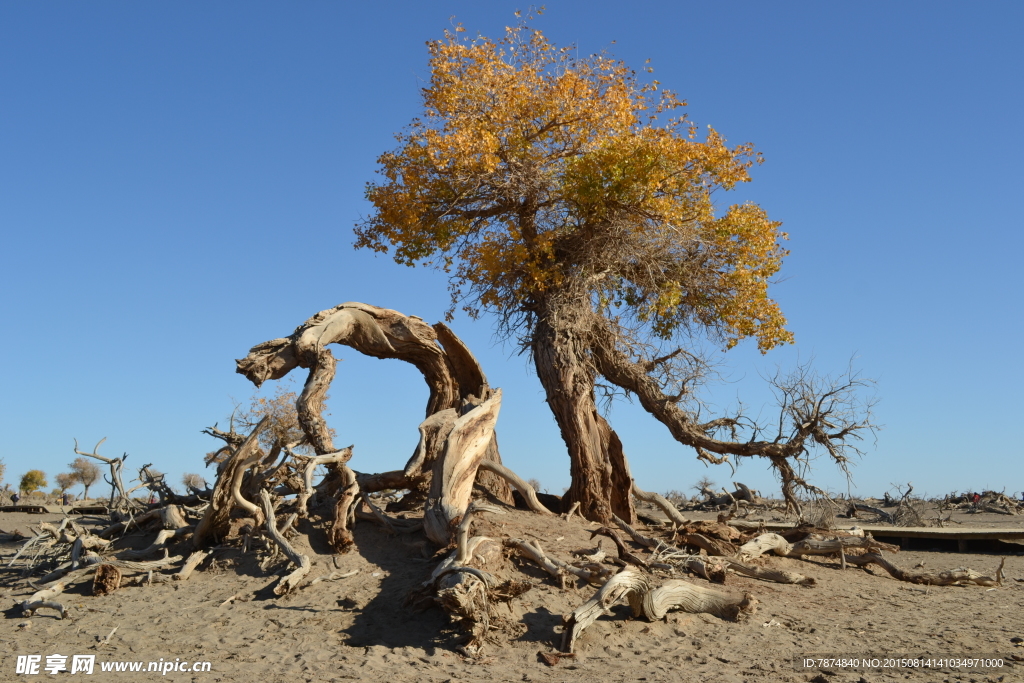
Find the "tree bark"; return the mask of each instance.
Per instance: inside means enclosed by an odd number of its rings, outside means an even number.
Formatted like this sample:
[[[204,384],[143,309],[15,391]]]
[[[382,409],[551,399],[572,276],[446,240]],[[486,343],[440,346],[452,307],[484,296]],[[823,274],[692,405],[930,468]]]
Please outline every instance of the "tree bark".
[[[327,346],[334,343],[348,346],[366,355],[408,361],[420,370],[430,392],[419,444],[406,469],[405,484],[411,487],[425,487],[434,462],[447,435],[444,429],[448,416],[433,419],[435,415],[453,409],[458,412],[465,400],[487,400],[492,392],[479,364],[467,348],[448,327],[440,323],[432,327],[417,317],[357,302],[349,302],[320,312],[308,319],[289,337],[271,340],[254,346],[246,357],[237,361],[237,371],[259,386],[268,379],[279,379],[298,366],[310,370],[304,389],[297,403],[300,425],[318,456],[336,451],[322,415],[324,398],[335,375],[336,361]],[[347,526],[359,488],[356,477],[344,461],[331,464],[329,490],[337,496],[335,519],[330,535],[333,547],[340,552],[352,544],[351,533]],[[511,503],[511,492],[504,481],[494,478],[482,482],[498,499]],[[496,442],[492,437],[485,457],[500,463]]]
[[[579,501],[579,513],[587,519],[608,525],[616,515],[631,524],[635,522],[635,512],[631,497],[632,480],[619,438],[598,411],[594,395],[595,373],[588,363],[586,343],[568,331],[556,329],[546,318],[537,323],[532,342],[532,352],[538,375],[570,456],[571,486],[563,500],[564,506]]]
[[[434,463],[428,502],[424,512],[424,529],[430,540],[441,545],[448,545],[452,540],[455,528],[459,526],[470,503],[473,484],[476,479],[478,467],[492,438],[501,403],[501,391],[497,390],[486,402],[476,406],[466,406],[470,409],[455,422],[445,441],[443,453]]]

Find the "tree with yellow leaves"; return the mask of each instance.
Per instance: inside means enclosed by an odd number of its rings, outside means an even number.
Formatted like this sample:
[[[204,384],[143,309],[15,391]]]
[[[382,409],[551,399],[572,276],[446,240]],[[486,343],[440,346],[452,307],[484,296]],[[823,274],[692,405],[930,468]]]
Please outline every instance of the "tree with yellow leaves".
[[[498,40],[466,37],[461,26],[429,44],[431,78],[423,93],[423,113],[398,135],[398,147],[379,158],[381,179],[366,188],[375,211],[356,227],[357,246],[391,254],[398,263],[430,265],[449,273],[453,310],[460,305],[472,316],[493,313],[505,338],[515,338],[530,352],[571,458],[572,484],[567,495],[587,518],[607,523],[614,514],[632,520],[631,480],[620,441],[596,406],[595,390],[601,377],[632,395],[681,442],[710,462],[723,462],[730,456],[766,456],[781,475],[787,498],[796,505],[793,485],[804,483],[790,461],[806,454],[809,443],[823,444],[840,464],[845,463],[844,446],[869,424],[846,409],[859,382],[855,377],[822,387],[806,374],[781,383],[791,430],[767,441],[755,425],[750,439],[737,439],[737,430],[749,425],[737,416],[702,422],[687,401],[700,359],[683,349],[667,350],[664,345],[704,334],[728,347],[752,336],[762,352],[793,340],[779,307],[768,295],[768,285],[786,253],[780,243],[787,237],[759,206],[747,202],[718,211],[711,195],[749,181],[749,168],[762,160],[750,144],[728,147],[724,138],[710,126],[703,136],[680,110],[685,103],[654,80],[642,83],[634,71],[605,53],[578,59],[573,48],[557,47],[523,21]],[[814,404],[822,389],[841,401],[842,411]]]

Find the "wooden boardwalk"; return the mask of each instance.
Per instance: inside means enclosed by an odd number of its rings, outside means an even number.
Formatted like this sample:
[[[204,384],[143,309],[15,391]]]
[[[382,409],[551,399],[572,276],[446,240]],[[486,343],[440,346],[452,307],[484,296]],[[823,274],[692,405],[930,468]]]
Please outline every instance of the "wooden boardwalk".
[[[908,539],[931,539],[939,541],[956,541],[960,552],[966,551],[971,541],[999,541],[1024,544],[1024,527],[897,527],[885,525],[859,524],[837,525],[837,529],[841,530],[856,526],[878,539],[896,539],[903,548],[909,545]],[[732,520],[728,523],[744,531],[762,528],[767,532],[779,532],[793,529],[797,524],[790,522],[770,522],[761,523],[738,520]]]

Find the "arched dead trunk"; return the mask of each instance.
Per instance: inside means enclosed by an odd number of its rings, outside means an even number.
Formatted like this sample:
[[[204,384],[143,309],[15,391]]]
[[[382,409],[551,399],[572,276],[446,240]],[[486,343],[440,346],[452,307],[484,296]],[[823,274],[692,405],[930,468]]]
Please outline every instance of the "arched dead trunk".
[[[610,525],[614,515],[632,524],[635,520],[635,512],[630,494],[632,481],[621,442],[606,420],[598,412],[594,394],[595,374],[587,360],[588,351],[584,341],[565,330],[557,330],[544,319],[537,323],[532,342],[532,352],[538,375],[570,456],[572,482],[564,500],[565,505],[580,502],[579,513],[588,519]]]
[[[435,462],[443,450],[464,403],[485,401],[493,396],[481,367],[468,349],[448,327],[440,323],[430,326],[418,317],[404,315],[396,311],[351,301],[318,313],[301,325],[290,337],[271,340],[253,347],[245,358],[237,360],[237,371],[259,386],[268,379],[279,379],[298,366],[310,370],[297,405],[300,426],[318,455],[337,451],[322,416],[324,398],[335,373],[336,361],[327,346],[333,343],[349,346],[364,354],[379,358],[393,358],[410,362],[420,370],[429,389],[425,420],[420,427],[420,442],[402,474],[377,475],[391,487],[424,489],[428,485]],[[340,552],[352,543],[349,521],[359,489],[356,475],[343,460],[331,465],[329,492],[336,496],[335,518],[330,538],[334,548]],[[511,492],[505,481],[491,477],[479,482],[501,501],[512,503]],[[501,462],[492,431],[482,457]]]

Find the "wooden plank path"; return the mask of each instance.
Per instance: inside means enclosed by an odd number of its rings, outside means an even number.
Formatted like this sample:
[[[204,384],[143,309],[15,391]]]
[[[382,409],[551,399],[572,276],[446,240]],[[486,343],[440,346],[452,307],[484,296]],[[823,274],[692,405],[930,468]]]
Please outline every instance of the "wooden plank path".
[[[969,542],[992,540],[1014,543],[1024,543],[1024,527],[897,527],[885,525],[859,524],[846,526],[837,524],[837,530],[849,529],[853,525],[879,539],[887,538],[899,539],[900,545],[906,547],[908,539],[914,538],[950,541],[956,541],[961,552],[966,552]],[[746,531],[762,528],[767,532],[777,532],[791,530],[797,525],[792,522],[768,522],[762,523],[739,520],[730,520],[729,524],[739,529]]]
[[[108,510],[106,506],[101,504],[85,504],[70,506],[49,505],[35,504],[16,505],[0,506],[0,512],[18,512],[34,514],[62,514],[66,512],[69,514],[107,514]]]

